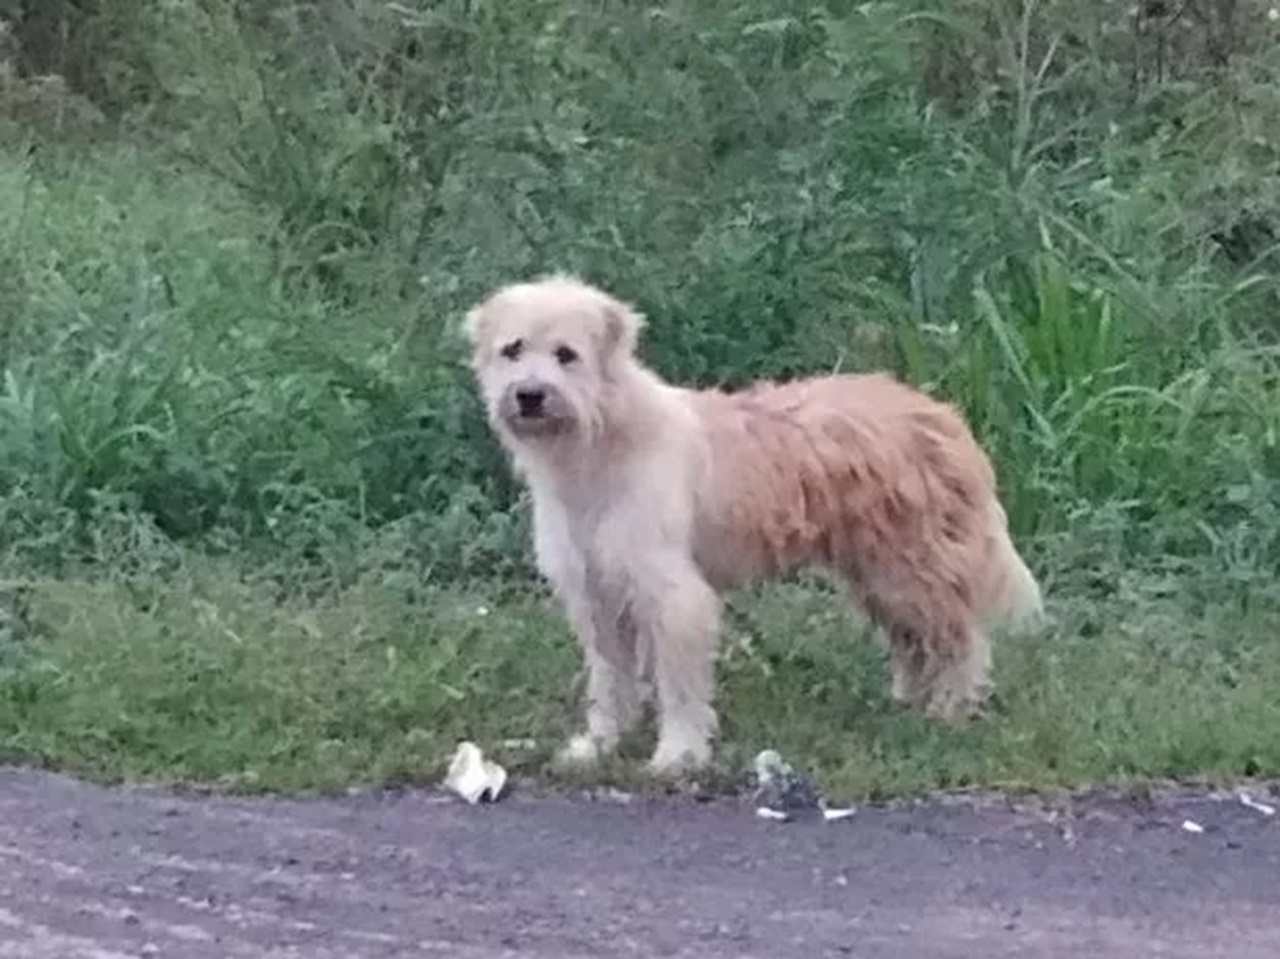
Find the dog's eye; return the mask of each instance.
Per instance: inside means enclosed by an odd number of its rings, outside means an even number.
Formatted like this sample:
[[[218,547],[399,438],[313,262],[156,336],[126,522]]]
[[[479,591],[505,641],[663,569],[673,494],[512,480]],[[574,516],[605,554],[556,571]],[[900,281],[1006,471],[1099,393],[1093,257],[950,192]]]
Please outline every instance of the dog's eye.
[[[562,345],[555,350],[555,356],[558,362],[562,365],[568,365],[579,359],[578,353],[568,346]]]
[[[500,354],[505,358],[509,360],[515,360],[519,358],[523,349],[523,340],[517,339],[504,345],[500,350]]]

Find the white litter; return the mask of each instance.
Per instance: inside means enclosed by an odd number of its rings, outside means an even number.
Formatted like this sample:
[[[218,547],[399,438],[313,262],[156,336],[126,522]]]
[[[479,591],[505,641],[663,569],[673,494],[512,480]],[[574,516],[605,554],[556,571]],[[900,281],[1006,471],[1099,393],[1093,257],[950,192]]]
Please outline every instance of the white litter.
[[[1204,833],[1204,827],[1190,819],[1185,819],[1182,824],[1182,830],[1192,833]]]
[[[782,810],[774,809],[767,806],[760,806],[756,808],[756,815],[760,818],[783,822],[787,821],[791,818],[788,813]]]
[[[1254,799],[1247,793],[1241,792],[1238,797],[1241,803],[1247,807],[1255,810],[1266,816],[1273,816],[1276,812],[1276,808],[1270,805]]]
[[[821,805],[821,797],[808,777],[798,772],[774,750],[764,750],[757,755],[754,763],[757,781],[755,798],[758,806],[778,809],[814,809]]]
[[[756,815],[760,818],[781,822],[791,821],[796,814],[805,817],[819,812],[825,822],[844,820],[854,815],[855,807],[830,807],[808,776],[798,772],[773,749],[759,752],[754,762],[757,785],[755,792]]]
[[[634,794],[611,787],[607,787],[599,791],[596,795],[601,799],[621,804],[629,804],[635,799]]]
[[[475,804],[486,798],[490,801],[496,801],[506,783],[507,775],[505,769],[496,763],[486,759],[478,746],[471,742],[465,741],[459,744],[449,767],[445,780],[445,786],[458,794],[469,803]]]
[[[536,749],[538,744],[536,739],[528,738],[502,740],[501,747],[506,750],[521,750],[526,751]]]

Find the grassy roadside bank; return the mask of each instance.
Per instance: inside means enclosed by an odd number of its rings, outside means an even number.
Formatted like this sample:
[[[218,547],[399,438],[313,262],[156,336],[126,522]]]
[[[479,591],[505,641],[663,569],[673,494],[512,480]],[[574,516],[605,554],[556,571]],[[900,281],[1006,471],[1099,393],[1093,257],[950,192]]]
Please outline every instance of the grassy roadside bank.
[[[0,0],[0,755],[106,777],[168,777],[263,790],[433,778],[458,737],[473,738],[517,769],[536,774],[572,719],[577,651],[532,579],[524,504],[483,424],[454,325],[462,310],[495,284],[549,269],[577,270],[646,312],[645,358],[672,380],[708,385],[831,369],[889,368],[962,407],[995,460],[1016,537],[1044,577],[1059,624],[1052,636],[999,648],[1000,711],[968,730],[941,730],[888,708],[883,653],[822,586],[796,581],[736,600],[722,663],[723,773],[737,775],[757,749],[774,746],[853,797],[984,783],[1077,784],[1142,776],[1280,775],[1280,650],[1275,582],[1280,552],[1280,31],[1265,0],[1126,7],[1102,0],[675,3],[656,10],[618,3],[335,0],[322,5],[229,0]]]
[[[0,655],[0,729],[8,756],[99,778],[182,780],[234,790],[335,790],[353,784],[436,781],[457,739],[474,739],[518,774],[538,776],[575,715],[573,685],[579,657],[548,599],[502,586],[429,592],[413,600],[388,587],[357,586],[308,601],[279,602],[267,587],[246,585],[226,570],[206,566],[164,587],[123,581],[36,581],[23,593],[25,648]],[[775,747],[815,771],[831,794],[860,799],[970,786],[1057,787],[1183,777],[1263,777],[1280,775],[1280,698],[1279,611],[1273,602],[1217,601],[1133,577],[1110,599],[1055,598],[1056,630],[1048,636],[1004,642],[997,651],[998,708],[968,729],[943,729],[895,709],[888,700],[884,652],[833,594],[808,584],[783,584],[737,600],[721,661],[723,735],[714,775],[740,781],[756,750]],[[638,741],[605,775],[606,781],[635,785],[646,744]]]

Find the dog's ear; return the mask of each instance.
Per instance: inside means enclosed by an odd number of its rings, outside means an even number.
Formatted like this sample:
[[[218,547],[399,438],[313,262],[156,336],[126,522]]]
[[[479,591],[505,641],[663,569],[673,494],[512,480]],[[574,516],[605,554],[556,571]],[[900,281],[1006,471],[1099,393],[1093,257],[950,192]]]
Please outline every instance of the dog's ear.
[[[463,319],[462,330],[470,344],[474,347],[478,345],[484,337],[487,324],[487,319],[484,309],[485,304],[481,303],[468,310]]]
[[[643,327],[645,322],[643,315],[634,310],[626,304],[612,297],[606,296],[603,307],[605,322],[605,339],[607,348],[612,352],[621,352],[627,355],[634,353],[640,331]]]

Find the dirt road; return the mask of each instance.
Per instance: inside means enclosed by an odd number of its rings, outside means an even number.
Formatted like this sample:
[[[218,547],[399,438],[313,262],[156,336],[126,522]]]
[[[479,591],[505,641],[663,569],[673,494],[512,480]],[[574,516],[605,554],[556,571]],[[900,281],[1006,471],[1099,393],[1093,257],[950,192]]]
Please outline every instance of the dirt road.
[[[804,957],[983,957],[1163,957],[1259,959],[1280,957],[1280,815],[1268,817],[1230,798],[1184,795],[1151,803],[1100,797],[1074,800],[1064,813],[989,800],[862,808],[849,821],[774,823],[756,819],[749,804],[565,799],[512,796],[493,806],[470,808],[440,795],[414,791],[311,800],[237,799],[177,795],[153,790],[108,790],[43,773],[0,769],[0,956],[27,959],[120,959],[124,957],[353,959],[437,955],[460,959],[618,957]],[[1185,818],[1204,826],[1202,834],[1184,830]]]

